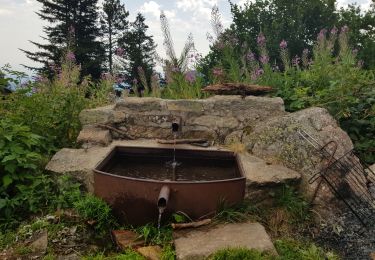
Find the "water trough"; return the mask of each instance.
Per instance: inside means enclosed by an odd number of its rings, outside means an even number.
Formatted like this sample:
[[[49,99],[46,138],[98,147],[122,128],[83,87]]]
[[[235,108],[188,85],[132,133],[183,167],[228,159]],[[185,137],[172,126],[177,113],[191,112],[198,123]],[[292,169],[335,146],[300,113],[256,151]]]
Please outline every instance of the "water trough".
[[[173,148],[137,147],[115,146],[97,166],[94,170],[94,193],[112,206],[114,213],[121,222],[134,225],[141,225],[158,220],[159,209],[163,208],[163,219],[167,219],[172,213],[182,211],[193,219],[211,216],[223,205],[229,206],[241,202],[245,193],[245,179],[242,166],[238,156],[234,153],[229,151],[179,149],[175,149],[175,156],[178,164],[175,173],[171,166],[174,150]]]

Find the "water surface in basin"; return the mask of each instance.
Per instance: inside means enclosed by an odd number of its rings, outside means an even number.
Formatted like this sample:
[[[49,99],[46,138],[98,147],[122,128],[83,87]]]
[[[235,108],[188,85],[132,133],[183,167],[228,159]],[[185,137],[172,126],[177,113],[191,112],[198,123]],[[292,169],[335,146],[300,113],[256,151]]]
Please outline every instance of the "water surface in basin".
[[[144,155],[120,153],[115,155],[112,159],[106,166],[103,171],[113,174],[140,179],[148,179],[168,181],[173,179],[173,171],[171,164],[173,157],[167,154],[155,155],[156,154]],[[225,158],[209,158],[202,156],[188,156],[181,154],[177,154],[176,159],[178,163],[176,170],[175,181],[209,181],[230,179],[240,177],[240,174],[235,159],[231,157]]]

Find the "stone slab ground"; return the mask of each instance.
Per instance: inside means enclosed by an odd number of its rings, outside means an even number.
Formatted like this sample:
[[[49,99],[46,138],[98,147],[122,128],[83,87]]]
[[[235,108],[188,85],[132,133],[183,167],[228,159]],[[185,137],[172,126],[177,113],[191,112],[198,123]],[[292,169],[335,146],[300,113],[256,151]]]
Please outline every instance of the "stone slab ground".
[[[233,248],[241,248],[254,249],[262,251],[267,251],[277,255],[276,250],[269,236],[266,232],[264,227],[258,223],[245,222],[247,223],[224,224],[208,228],[207,227],[188,231],[180,231],[174,233],[174,241],[176,252],[176,256],[178,260],[198,260],[205,259],[212,254],[222,249]]]

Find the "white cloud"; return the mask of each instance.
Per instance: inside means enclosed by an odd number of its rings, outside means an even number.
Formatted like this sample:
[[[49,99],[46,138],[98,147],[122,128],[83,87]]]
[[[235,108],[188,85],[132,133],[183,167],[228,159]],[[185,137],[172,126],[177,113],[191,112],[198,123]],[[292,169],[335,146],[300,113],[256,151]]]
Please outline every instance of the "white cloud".
[[[145,2],[139,9],[138,11],[144,14],[151,14],[155,19],[159,19],[161,11],[162,11],[162,6],[157,3],[154,1],[148,1],[150,2]],[[170,19],[174,18],[176,15],[175,11],[173,10],[164,10],[165,15]]]
[[[187,12],[188,11],[192,12],[196,16],[200,16],[205,19],[210,19],[211,10],[213,6],[218,4],[218,0],[178,0],[176,4],[177,8],[182,10],[183,11]]]
[[[13,11],[9,10],[10,9],[0,8],[0,16],[8,16],[13,14]]]
[[[139,9],[140,12],[146,14],[151,14],[156,18],[158,18],[160,15],[161,6],[157,3],[154,1],[148,1],[150,2],[145,2]]]

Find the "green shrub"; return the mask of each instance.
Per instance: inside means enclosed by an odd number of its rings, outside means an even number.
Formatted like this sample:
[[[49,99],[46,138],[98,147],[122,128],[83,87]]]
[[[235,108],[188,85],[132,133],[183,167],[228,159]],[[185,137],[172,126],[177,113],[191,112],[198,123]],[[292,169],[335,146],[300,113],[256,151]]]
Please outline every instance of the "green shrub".
[[[373,150],[375,143],[373,136],[375,129],[375,72],[371,70],[366,70],[361,67],[360,61],[357,60],[355,51],[349,48],[347,36],[347,32],[344,28],[339,35],[329,34],[322,30],[314,47],[311,59],[312,60],[308,61],[309,57],[306,50],[302,56],[302,62],[294,61],[294,66],[288,66],[291,62],[285,58],[283,59],[284,63],[285,71],[281,73],[276,71],[265,70],[264,75],[258,79],[258,83],[272,86],[277,90],[276,95],[282,97],[288,111],[294,111],[313,106],[325,107],[338,121],[340,125],[349,135],[353,141],[355,148],[363,160],[368,163],[375,163],[375,154]],[[286,49],[282,49],[281,54],[285,56]]]
[[[7,119],[2,119],[0,123],[0,172],[2,173],[0,181],[0,221],[8,220],[9,223],[13,222],[15,213],[19,213],[23,210],[27,212],[37,212],[39,204],[44,203],[40,199],[45,193],[48,188],[45,187],[46,179],[44,175],[40,175],[39,170],[43,160],[43,153],[45,149],[43,142],[43,138],[31,132],[30,128],[21,124],[17,124]]]
[[[171,72],[171,78],[167,86],[163,89],[162,94],[162,98],[177,99],[198,99],[203,98],[207,96],[202,90],[204,82],[202,77],[198,76],[195,71],[191,71],[184,74],[178,71],[179,72]],[[189,81],[186,79],[190,77]]]
[[[117,224],[112,214],[111,208],[101,199],[91,194],[88,194],[79,200],[74,203],[74,207],[78,213],[84,221],[93,223],[94,229],[103,234],[107,232],[113,226]]]

